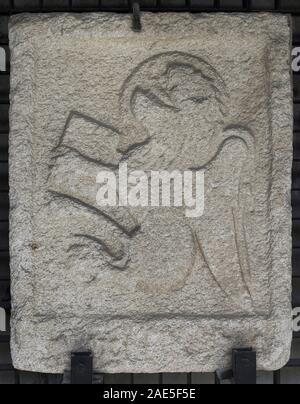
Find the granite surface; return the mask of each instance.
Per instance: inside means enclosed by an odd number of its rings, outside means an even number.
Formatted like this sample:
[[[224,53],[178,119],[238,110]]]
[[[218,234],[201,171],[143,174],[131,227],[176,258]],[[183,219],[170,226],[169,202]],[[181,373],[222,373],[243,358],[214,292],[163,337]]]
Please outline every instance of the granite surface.
[[[130,15],[105,14],[71,14],[17,15],[10,19],[11,80],[10,139],[10,245],[12,284],[12,355],[15,368],[36,372],[61,373],[70,366],[70,351],[93,350],[95,370],[108,373],[209,372],[230,366],[231,348],[252,346],[258,352],[258,368],[268,370],[280,369],[289,359],[291,339],[291,205],[290,201],[293,121],[290,65],[291,33],[289,16],[267,14],[142,14],[143,32],[132,32]],[[144,172],[146,181],[152,172],[204,173],[204,211],[194,217],[186,206],[99,205],[99,172],[115,173],[118,179],[119,168],[126,165],[129,173]]]

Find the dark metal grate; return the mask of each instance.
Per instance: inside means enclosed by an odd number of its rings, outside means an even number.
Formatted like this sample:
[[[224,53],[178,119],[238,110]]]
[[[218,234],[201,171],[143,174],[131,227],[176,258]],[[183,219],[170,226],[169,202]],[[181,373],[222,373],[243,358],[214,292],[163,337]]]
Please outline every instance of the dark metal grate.
[[[8,315],[10,308],[10,286],[8,240],[8,136],[9,126],[8,119],[9,97],[9,58],[7,25],[9,15],[21,12],[41,12],[64,11],[80,12],[87,11],[104,11],[129,12],[131,7],[131,0],[0,0],[0,48],[4,49],[7,57],[6,72],[0,72],[0,306],[6,308]],[[239,11],[262,11],[287,12],[293,14],[294,26],[294,46],[300,47],[300,0],[140,0],[139,2],[142,10],[153,11],[174,11],[207,12],[224,11],[228,12]],[[293,280],[294,284],[293,299],[293,307],[300,307],[300,72],[294,74],[294,155],[292,200],[293,208]],[[0,333],[0,383],[11,383],[20,384],[34,383],[43,384],[57,384],[62,382],[62,375],[47,375],[15,371],[12,366],[9,355],[9,333]],[[196,383],[200,380],[198,374],[176,374],[138,375],[128,374],[126,375],[104,375],[104,383],[155,383],[159,384],[168,383],[184,383],[189,384]],[[292,358],[286,368],[300,368],[300,357]],[[281,384],[283,371],[273,372],[273,384]],[[202,375],[201,380],[213,383],[213,375]],[[295,333],[294,337],[295,343],[300,337],[300,333]]]

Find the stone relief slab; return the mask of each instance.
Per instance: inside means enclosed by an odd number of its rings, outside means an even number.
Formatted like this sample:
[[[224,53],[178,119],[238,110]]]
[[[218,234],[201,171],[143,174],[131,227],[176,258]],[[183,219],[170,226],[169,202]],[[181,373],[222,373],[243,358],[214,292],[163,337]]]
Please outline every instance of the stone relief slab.
[[[93,350],[96,368],[100,372],[208,372],[230,365],[231,348],[251,346],[257,350],[259,369],[273,370],[282,367],[289,358],[291,338],[291,233],[292,95],[290,71],[290,22],[287,16],[263,14],[233,15],[143,14],[143,33],[132,32],[130,15],[104,14],[15,15],[10,21],[11,77],[10,144],[10,240],[12,283],[12,354],[15,368],[37,372],[62,373],[69,365],[69,355],[72,350]],[[122,190],[116,193],[118,205],[99,205],[99,172],[115,175],[116,182],[123,183],[120,166],[128,173],[143,173],[148,194],[152,192],[150,176],[155,172],[202,174],[204,210],[200,210],[196,185],[196,212],[169,199],[170,206],[120,204]]]

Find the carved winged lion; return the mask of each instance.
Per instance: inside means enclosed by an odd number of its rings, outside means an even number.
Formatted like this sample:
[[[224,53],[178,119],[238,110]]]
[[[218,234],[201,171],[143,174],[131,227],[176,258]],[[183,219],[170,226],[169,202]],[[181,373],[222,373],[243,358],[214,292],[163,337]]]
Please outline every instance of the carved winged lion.
[[[201,58],[181,52],[167,52],[153,56],[137,66],[123,84],[119,96],[119,121],[112,123],[74,111],[71,112],[57,147],[53,150],[54,160],[49,181],[49,191],[89,208],[117,227],[133,245],[144,246],[144,258],[149,267],[140,283],[140,287],[148,291],[156,290],[162,293],[168,293],[185,285],[195,264],[197,254],[208,268],[217,288],[235,303],[251,310],[252,305],[251,286],[251,265],[249,260],[244,217],[254,210],[252,187],[255,165],[255,143],[253,134],[242,125],[229,123],[229,96],[224,82],[216,70]],[[116,170],[120,163],[126,161],[130,169],[155,170],[206,170],[207,193],[204,216],[197,221],[185,218],[180,214],[174,213],[174,220],[165,220],[161,212],[157,217],[151,210],[147,213],[139,214],[122,207],[104,207],[100,209],[92,192],[83,192],[84,187],[91,187],[98,169],[104,168]],[[97,240],[102,252],[108,256],[113,269],[123,270],[130,265],[131,253],[116,235],[98,229],[89,234],[79,236]],[[65,169],[74,158],[80,158],[82,168],[75,176],[73,184]],[[179,251],[191,263],[184,268],[176,257]],[[155,238],[156,233],[158,240],[153,244],[155,248],[150,247],[146,237]],[[179,237],[170,243],[170,235],[179,231]],[[135,244],[135,239],[139,240],[141,244]],[[167,276],[160,276],[164,270]]]

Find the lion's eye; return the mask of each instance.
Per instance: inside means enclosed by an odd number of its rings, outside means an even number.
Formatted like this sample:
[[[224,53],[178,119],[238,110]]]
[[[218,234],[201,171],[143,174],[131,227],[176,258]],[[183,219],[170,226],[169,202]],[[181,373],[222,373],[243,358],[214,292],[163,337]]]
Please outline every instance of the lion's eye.
[[[190,100],[198,104],[201,104],[208,100],[208,98],[206,97],[189,97],[188,100]]]

